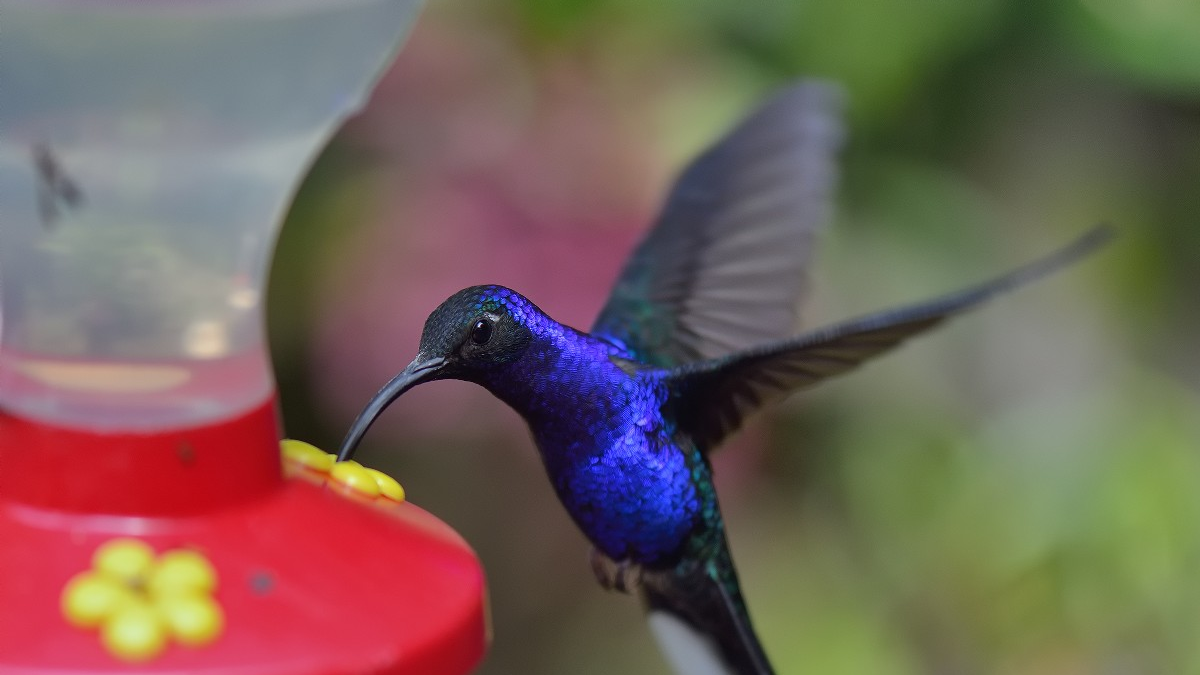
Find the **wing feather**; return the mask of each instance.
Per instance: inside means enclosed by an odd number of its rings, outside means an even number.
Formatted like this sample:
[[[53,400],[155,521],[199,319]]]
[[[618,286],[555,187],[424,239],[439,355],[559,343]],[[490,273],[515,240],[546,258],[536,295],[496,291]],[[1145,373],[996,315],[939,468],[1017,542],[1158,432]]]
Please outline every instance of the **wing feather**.
[[[956,315],[976,307],[998,294],[1032,282],[1081,259],[1111,239],[1112,229],[1100,226],[1064,248],[994,280],[927,302],[876,313],[722,358],[677,367],[671,376],[676,392],[676,416],[681,428],[702,448],[710,450],[758,410],[797,391],[850,370]]]
[[[591,333],[629,347],[632,357],[658,367],[669,367],[718,355],[792,334],[815,235],[827,218],[835,177],[835,156],[842,140],[839,94],[829,85],[807,82],[788,87],[775,95],[693,162],[678,178],[656,223],[630,257]]]

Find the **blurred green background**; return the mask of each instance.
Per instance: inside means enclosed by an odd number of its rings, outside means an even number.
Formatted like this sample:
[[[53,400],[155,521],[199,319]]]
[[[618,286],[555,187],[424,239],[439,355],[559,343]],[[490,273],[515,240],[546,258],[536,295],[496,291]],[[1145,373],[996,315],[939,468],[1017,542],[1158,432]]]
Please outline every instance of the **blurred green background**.
[[[578,0],[433,0],[367,110],[344,129],[313,169],[282,233],[271,284],[270,327],[288,434],[332,449],[366,398],[412,358],[425,315],[453,290],[483,281],[513,285],[559,319],[586,329],[599,307],[624,255],[651,219],[675,170],[771,89],[803,75],[837,80],[846,90],[849,133],[836,216],[820,247],[805,327],[959,288],[1028,260],[1103,220],[1121,228],[1118,244],[1067,273],[1003,299],[845,378],[798,396],[758,419],[717,456],[717,476],[734,551],[757,628],[780,673],[863,674],[995,673],[1032,675],[1200,673],[1200,228],[1200,5],[1193,0],[800,0],[789,2]],[[586,563],[588,547],[555,500],[519,418],[471,384],[438,382],[404,397],[369,436],[360,458],[399,477],[414,502],[450,522],[477,548],[489,577],[495,639],[481,674],[666,672],[633,599],[599,590]]]

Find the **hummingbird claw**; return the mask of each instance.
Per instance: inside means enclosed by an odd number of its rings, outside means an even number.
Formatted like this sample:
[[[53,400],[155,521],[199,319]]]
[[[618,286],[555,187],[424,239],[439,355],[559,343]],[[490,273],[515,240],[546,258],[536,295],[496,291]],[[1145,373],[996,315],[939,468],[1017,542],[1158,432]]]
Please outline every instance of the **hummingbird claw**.
[[[594,575],[601,586],[606,590],[631,594],[641,585],[642,567],[627,558],[616,562],[593,546],[590,556],[590,560]]]

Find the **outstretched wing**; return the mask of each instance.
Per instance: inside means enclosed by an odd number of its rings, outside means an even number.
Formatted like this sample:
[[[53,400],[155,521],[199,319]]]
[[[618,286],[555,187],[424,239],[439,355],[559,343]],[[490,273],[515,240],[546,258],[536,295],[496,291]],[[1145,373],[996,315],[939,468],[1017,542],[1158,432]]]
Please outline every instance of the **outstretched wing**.
[[[661,368],[717,356],[793,333],[796,315],[815,234],[827,218],[835,180],[835,157],[842,138],[839,95],[831,86],[809,82],[788,87],[772,97],[684,170],[669,195],[658,221],[629,259],[591,333],[626,347],[634,358]]]
[[[794,392],[852,369],[867,360],[883,353],[910,337],[932,328],[948,318],[977,306],[998,294],[1036,280],[1078,260],[1109,240],[1113,234],[1110,228],[1098,227],[1071,244],[1043,258],[987,283],[924,303],[880,312],[727,357],[680,367],[671,375],[677,406],[674,411],[681,429],[692,437],[699,447],[710,451],[757,410]]]

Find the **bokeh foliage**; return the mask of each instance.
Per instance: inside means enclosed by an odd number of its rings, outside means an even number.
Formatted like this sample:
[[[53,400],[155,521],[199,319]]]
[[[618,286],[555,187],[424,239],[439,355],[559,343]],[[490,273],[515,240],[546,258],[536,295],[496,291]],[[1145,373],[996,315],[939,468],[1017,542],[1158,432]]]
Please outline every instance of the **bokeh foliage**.
[[[557,255],[587,257],[600,219],[630,240],[652,215],[657,196],[676,167],[769,88],[809,74],[834,79],[846,88],[850,128],[837,218],[820,252],[806,326],[949,290],[1033,257],[1103,219],[1117,224],[1122,237],[1110,251],[1056,279],[1014,295],[845,379],[797,397],[720,454],[717,469],[734,550],[757,625],[780,672],[832,675],[958,673],[1020,674],[1200,674],[1200,430],[1200,6],[1190,0],[803,0],[789,1],[434,0],[369,110],[346,129],[314,169],[283,232],[272,282],[272,337],[289,434],[332,447],[357,407],[394,372],[363,359],[387,351],[397,369],[409,360],[424,314],[400,300],[426,285],[461,287],[548,263],[528,242],[567,236]],[[381,425],[364,457],[399,476],[416,502],[449,521],[479,549],[491,583],[496,642],[482,673],[663,672],[634,602],[596,589],[586,565],[586,545],[557,506],[521,427],[496,403],[476,397],[444,400],[464,425]],[[438,259],[446,278],[431,279],[422,258],[448,236],[439,217],[474,201],[485,204]],[[609,278],[556,283],[582,300],[542,304],[553,314],[589,317]],[[535,223],[531,232],[489,220],[498,204]],[[340,331],[331,307],[354,309],[362,322]],[[357,366],[370,373],[351,387],[335,375]]]

